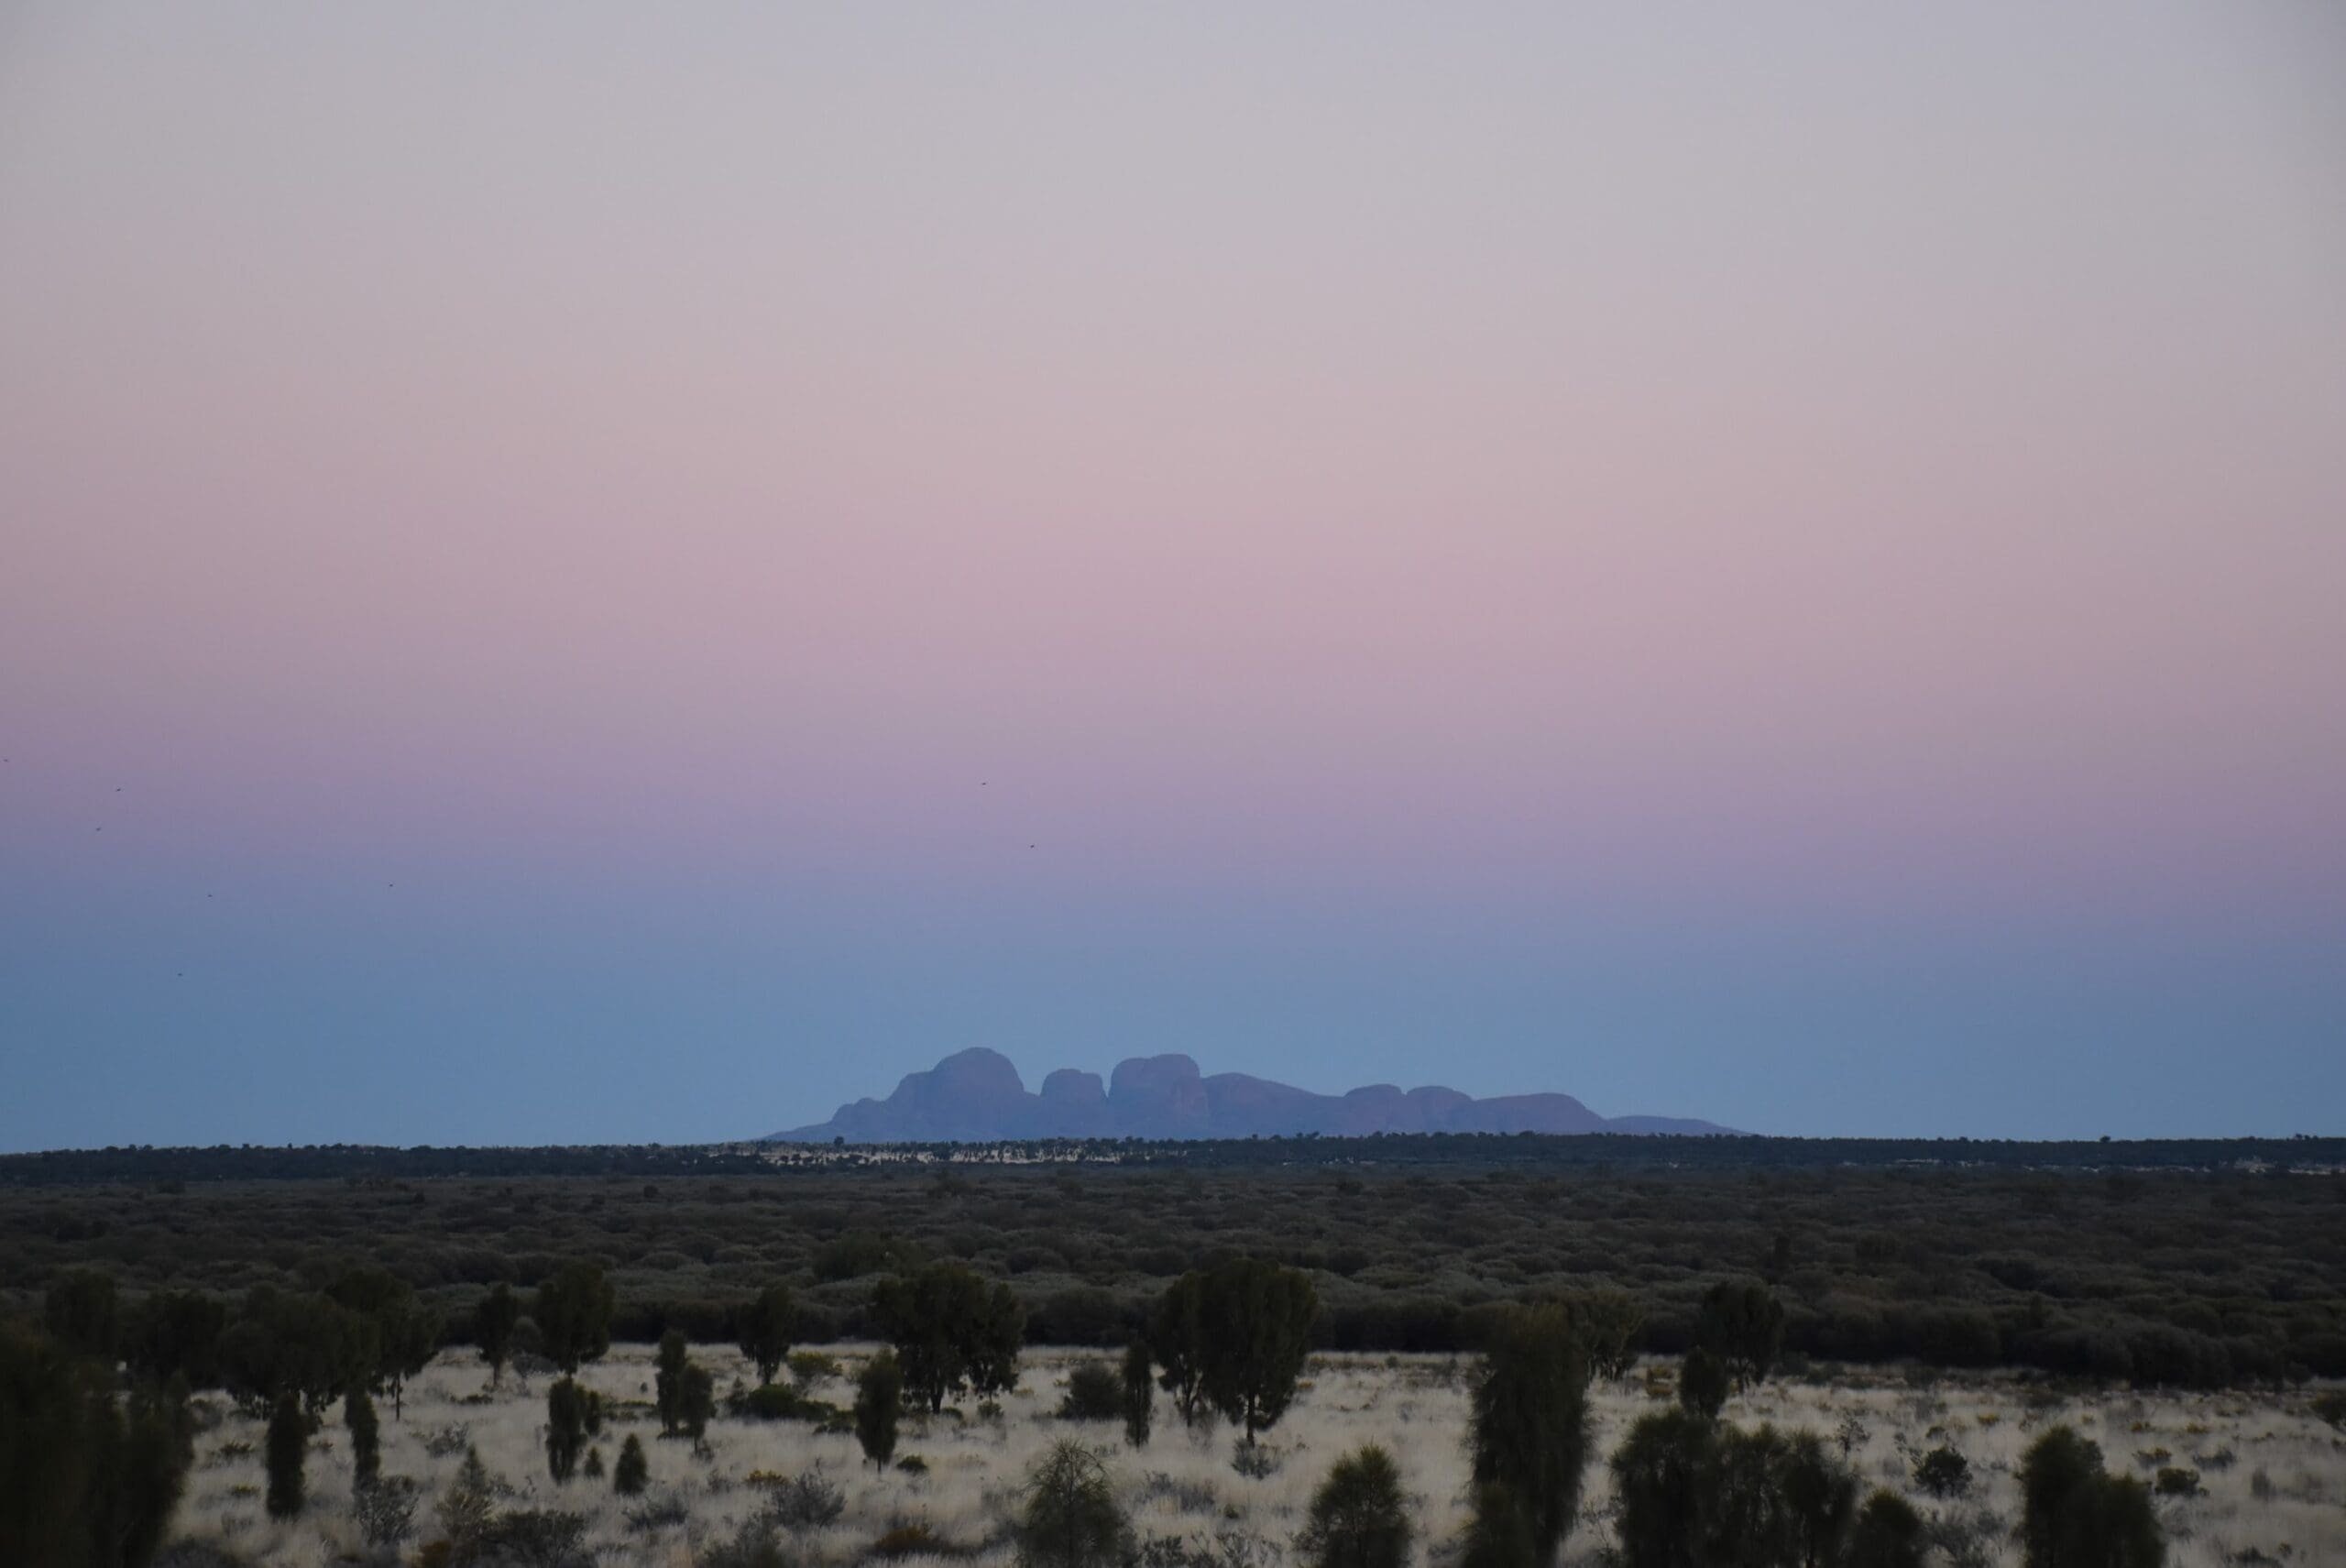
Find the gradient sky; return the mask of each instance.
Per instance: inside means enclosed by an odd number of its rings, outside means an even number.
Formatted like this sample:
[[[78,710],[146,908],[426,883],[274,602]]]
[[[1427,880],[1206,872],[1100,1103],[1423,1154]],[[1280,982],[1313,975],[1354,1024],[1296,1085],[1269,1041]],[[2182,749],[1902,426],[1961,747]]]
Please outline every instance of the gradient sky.
[[[0,1148],[116,1143],[693,1141],[802,1124],[964,1045],[996,1046],[1029,1075],[1162,1049],[1328,1091],[1379,1080],[1576,1093],[1602,1112],[1695,1114],[1769,1133],[2057,1135],[2346,1132],[2346,14],[2325,3],[1321,7],[106,5],[0,8]]]

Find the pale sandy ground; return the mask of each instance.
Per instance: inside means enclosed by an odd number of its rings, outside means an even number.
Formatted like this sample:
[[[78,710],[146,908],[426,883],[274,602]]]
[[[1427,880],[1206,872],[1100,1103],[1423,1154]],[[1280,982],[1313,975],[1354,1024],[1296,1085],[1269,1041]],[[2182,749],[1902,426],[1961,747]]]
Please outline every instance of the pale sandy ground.
[[[696,1550],[729,1537],[762,1501],[755,1474],[786,1476],[817,1469],[846,1491],[845,1517],[809,1543],[815,1561],[847,1565],[890,1526],[921,1521],[948,1541],[981,1550],[958,1562],[1004,1568],[1012,1553],[1002,1537],[1021,1478],[1052,1441],[1074,1434],[1105,1454],[1141,1538],[1180,1535],[1211,1549],[1226,1568],[1281,1568],[1315,1486],[1340,1453],[1373,1441],[1395,1453],[1416,1508],[1420,1563],[1439,1565],[1453,1558],[1465,1519],[1465,1358],[1362,1356],[1317,1358],[1293,1409],[1266,1440],[1279,1467],[1256,1480],[1235,1472],[1229,1428],[1185,1432],[1160,1397],[1157,1431],[1145,1450],[1129,1450],[1116,1427],[1051,1420],[1073,1353],[1031,1353],[1000,1421],[906,1420],[897,1452],[925,1459],[928,1474],[874,1473],[849,1434],[819,1435],[804,1423],[717,1420],[702,1458],[685,1441],[656,1439],[649,1347],[623,1346],[583,1375],[616,1409],[599,1443],[608,1467],[627,1432],[640,1433],[651,1460],[654,1494],[674,1493],[688,1504],[688,1523],[649,1535],[631,1530],[607,1480],[553,1484],[543,1457],[543,1376],[481,1403],[486,1372],[469,1352],[446,1354],[411,1386],[401,1422],[382,1406],[385,1475],[414,1476],[428,1491],[417,1522],[429,1538],[432,1503],[462,1458],[427,1454],[426,1435],[461,1424],[490,1469],[515,1488],[511,1507],[559,1508],[586,1514],[604,1563],[688,1565]],[[2012,1383],[1995,1377],[1911,1388],[1895,1373],[1857,1374],[1826,1386],[1774,1384],[1729,1404],[1727,1420],[1808,1428],[1831,1440],[1849,1415],[1864,1428],[1851,1455],[1866,1482],[1913,1492],[1902,1442],[1913,1453],[1951,1438],[1979,1477],[1962,1509],[1980,1526],[1981,1563],[2016,1563],[2008,1535],[2018,1508],[2012,1468],[2025,1444],[2049,1423],[2067,1420],[2102,1445],[2112,1465],[2148,1474],[2139,1454],[2167,1449],[2167,1464],[2198,1467],[2207,1496],[2160,1502],[2176,1568],[2213,1568],[2252,1550],[2308,1568],[2346,1568],[2346,1440],[2311,1416],[2304,1393],[2144,1396],[2120,1391],[2033,1411]],[[268,1520],[260,1500],[262,1423],[232,1413],[202,1436],[176,1535],[222,1544],[247,1563],[301,1568],[364,1556],[350,1514],[349,1452],[337,1409],[311,1453],[307,1514],[286,1525]],[[1609,1483],[1602,1459],[1652,1399],[1643,1377],[1595,1390],[1596,1451],[1583,1521],[1565,1546],[1566,1563],[1593,1563],[1611,1541]],[[700,1346],[694,1354],[716,1371],[720,1396],[745,1369],[736,1354]],[[816,1394],[845,1405],[852,1390],[836,1379]],[[849,1370],[868,1347],[847,1348]]]

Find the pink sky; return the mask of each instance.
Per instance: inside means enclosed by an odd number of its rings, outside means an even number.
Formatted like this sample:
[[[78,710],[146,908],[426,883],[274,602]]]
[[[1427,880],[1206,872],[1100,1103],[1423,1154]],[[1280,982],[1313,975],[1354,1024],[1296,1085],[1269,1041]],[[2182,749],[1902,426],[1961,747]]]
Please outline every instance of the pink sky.
[[[11,762],[0,876],[138,905],[149,869],[228,853],[293,872],[373,851],[623,882],[663,899],[732,879],[904,887],[910,901],[1014,881],[1038,943],[1122,904],[1334,912],[1457,908],[1491,922],[1581,899],[1665,927],[2042,930],[2048,943],[2154,927],[2336,948],[2346,883],[2346,29],[2319,9],[2167,4],[1614,16],[1195,7],[1148,17],[1039,6],[889,18],[865,7],[658,17],[630,7],[30,7],[0,23],[0,720]],[[162,814],[137,865],[86,865],[85,807],[128,776]],[[22,1015],[88,1043],[72,994],[37,991]],[[2328,992],[2293,1050],[2340,1038]],[[922,1066],[934,1038],[862,1044]]]

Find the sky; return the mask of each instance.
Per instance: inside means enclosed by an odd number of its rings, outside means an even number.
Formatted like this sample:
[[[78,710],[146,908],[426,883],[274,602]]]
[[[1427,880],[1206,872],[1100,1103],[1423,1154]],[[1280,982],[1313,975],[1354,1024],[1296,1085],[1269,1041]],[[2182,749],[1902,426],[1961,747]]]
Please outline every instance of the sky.
[[[2325,4],[1067,6],[73,4],[0,8],[0,1145],[704,1141],[805,1124],[965,1046],[997,1047],[1028,1076],[1166,1050],[1328,1091],[1375,1081],[1575,1093],[1602,1113],[1693,1115],[1769,1134],[2033,1136],[2346,1133],[2346,15]]]

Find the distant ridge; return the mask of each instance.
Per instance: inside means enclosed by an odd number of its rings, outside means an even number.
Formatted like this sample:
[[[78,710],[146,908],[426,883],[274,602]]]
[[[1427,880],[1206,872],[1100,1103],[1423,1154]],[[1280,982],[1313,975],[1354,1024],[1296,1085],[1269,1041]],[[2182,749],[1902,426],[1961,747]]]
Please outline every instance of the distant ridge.
[[[1064,1069],[1047,1074],[1038,1093],[1027,1091],[1015,1067],[997,1051],[977,1047],[948,1056],[932,1069],[907,1074],[886,1100],[864,1099],[842,1106],[828,1122],[771,1135],[769,1142],[980,1142],[1037,1137],[1135,1137],[1149,1139],[1211,1139],[1317,1134],[1356,1136],[1377,1133],[1596,1133],[1711,1135],[1731,1131],[1704,1121],[1650,1116],[1603,1117],[1569,1094],[1540,1093],[1477,1099],[1439,1085],[1408,1090],[1379,1083],[1329,1096],[1240,1073],[1201,1076],[1195,1060],[1180,1053],[1125,1059],[1104,1085],[1097,1073]]]

